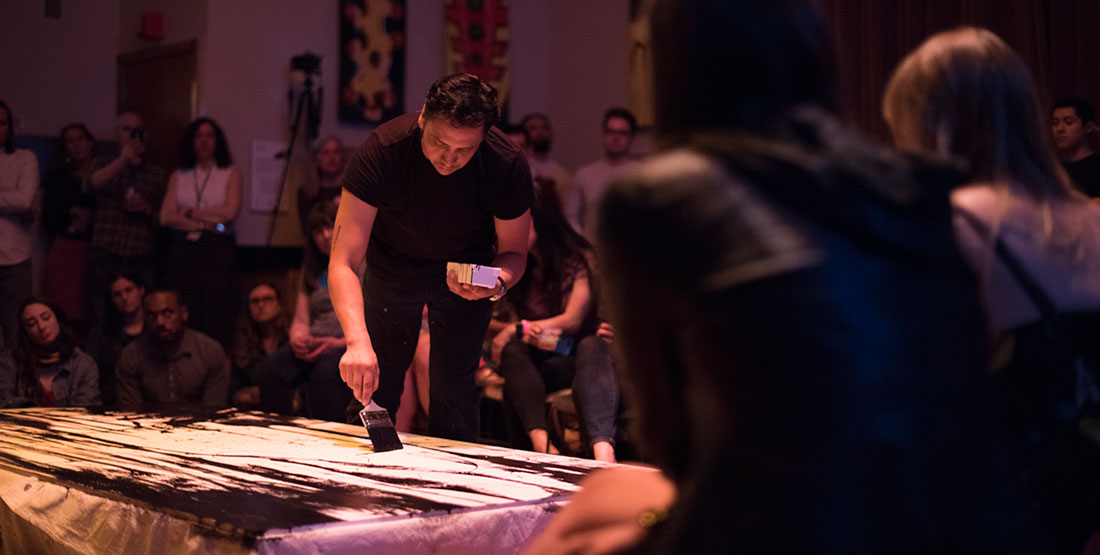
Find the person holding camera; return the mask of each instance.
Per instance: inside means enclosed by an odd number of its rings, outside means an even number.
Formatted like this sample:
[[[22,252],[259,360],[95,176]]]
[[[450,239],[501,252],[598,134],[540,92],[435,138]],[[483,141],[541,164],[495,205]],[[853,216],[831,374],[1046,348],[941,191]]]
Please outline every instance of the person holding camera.
[[[122,272],[133,273],[146,283],[155,283],[155,234],[157,227],[157,213],[165,191],[167,172],[162,168],[149,162],[146,155],[145,129],[142,117],[135,112],[127,111],[119,115],[117,131],[120,150],[116,155],[96,157],[86,188],[94,197],[94,210],[88,266],[89,272],[88,291],[91,322],[101,321],[108,311],[110,299],[109,288],[114,276]]]

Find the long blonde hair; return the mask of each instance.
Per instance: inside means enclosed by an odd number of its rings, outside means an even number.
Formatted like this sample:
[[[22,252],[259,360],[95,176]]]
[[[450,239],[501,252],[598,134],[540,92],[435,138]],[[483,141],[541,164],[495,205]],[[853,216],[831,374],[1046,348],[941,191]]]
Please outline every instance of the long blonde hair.
[[[994,239],[1001,231],[1002,221],[1016,191],[1031,199],[1038,208],[1041,228],[1037,241],[1068,253],[1078,261],[1094,247],[1092,237],[1084,231],[1088,224],[1084,212],[1054,218],[1052,204],[1062,201],[1085,204],[1086,198],[1075,190],[1056,155],[1045,112],[1041,106],[1037,89],[1027,66],[1015,51],[989,30],[971,27],[963,27],[933,35],[904,59],[892,75],[883,98],[883,114],[900,148],[916,150],[939,150],[966,163],[965,182],[987,184],[998,194],[997,206],[990,225],[991,233],[985,258],[986,275],[992,263]]]
[[[901,62],[889,81],[883,101],[883,114],[900,148],[932,150],[942,148],[949,154],[965,161],[968,167],[967,181],[1020,186],[1038,202],[1072,198],[1074,194],[1067,176],[1057,158],[1035,84],[1024,61],[995,34],[985,29],[964,27],[933,35]]]

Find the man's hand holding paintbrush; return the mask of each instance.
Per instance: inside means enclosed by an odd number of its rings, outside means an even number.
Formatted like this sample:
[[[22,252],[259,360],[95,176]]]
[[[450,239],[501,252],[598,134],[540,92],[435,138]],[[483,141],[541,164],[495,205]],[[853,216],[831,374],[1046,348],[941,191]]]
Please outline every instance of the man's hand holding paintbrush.
[[[339,363],[341,378],[348,384],[357,400],[365,405],[369,403],[373,394],[378,389],[379,375],[379,368],[376,355],[368,339],[364,341],[354,343],[349,341],[345,353]]]
[[[365,343],[361,341],[356,343],[348,342],[348,346],[340,362],[341,377],[351,388],[355,397],[366,406],[359,413],[376,453],[403,448],[387,410],[372,401],[372,395],[378,389],[379,368],[377,358],[367,335],[363,334],[367,338]]]

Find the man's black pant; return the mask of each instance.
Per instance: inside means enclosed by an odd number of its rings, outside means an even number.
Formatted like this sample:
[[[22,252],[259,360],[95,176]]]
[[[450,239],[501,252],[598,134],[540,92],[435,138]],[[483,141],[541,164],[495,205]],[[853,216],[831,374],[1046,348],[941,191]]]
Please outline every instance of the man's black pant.
[[[430,398],[428,435],[467,441],[476,441],[479,429],[478,413],[479,392],[474,380],[482,350],[484,338],[492,313],[492,304],[489,300],[470,301],[457,296],[448,289],[443,276],[428,283],[406,283],[384,282],[367,276],[364,288],[364,310],[366,325],[380,367],[380,385],[373,398],[375,402],[389,410],[392,418],[398,409],[406,372],[413,358],[419,334],[423,306],[427,303],[431,346],[429,361]]]

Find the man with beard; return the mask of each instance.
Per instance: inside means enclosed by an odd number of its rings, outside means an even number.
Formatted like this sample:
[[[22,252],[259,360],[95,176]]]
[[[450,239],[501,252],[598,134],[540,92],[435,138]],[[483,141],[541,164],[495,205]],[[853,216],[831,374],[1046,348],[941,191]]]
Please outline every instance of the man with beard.
[[[602,158],[578,169],[573,180],[569,195],[565,200],[565,215],[577,230],[592,240],[592,220],[598,203],[610,183],[639,162],[631,156],[631,150],[637,126],[635,117],[629,110],[619,107],[607,109],[603,118],[602,141],[604,152]]]
[[[566,168],[549,156],[553,139],[553,133],[550,121],[544,113],[532,113],[523,117],[520,123],[526,139],[525,153],[536,188],[540,189],[543,194],[554,200],[559,207],[564,207],[564,199],[568,198],[571,179],[571,174]]]
[[[119,406],[132,409],[162,406],[195,405],[222,407],[227,406],[230,375],[230,364],[222,346],[216,341],[200,332],[184,327],[188,317],[188,307],[182,304],[179,293],[169,290],[159,290],[146,294],[143,303],[148,333],[134,341],[123,350],[117,366],[117,390]]]

